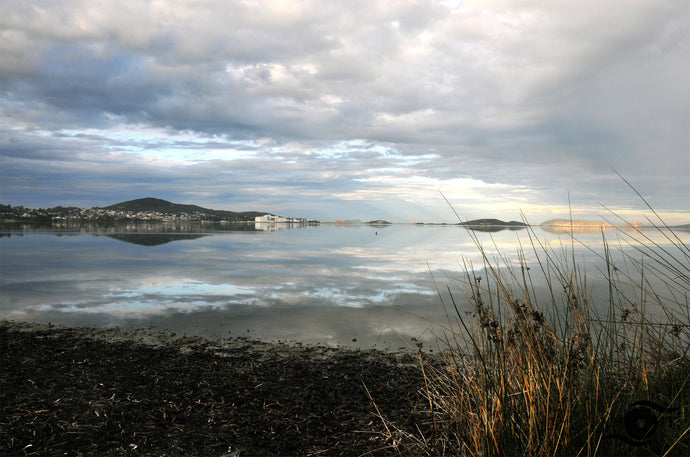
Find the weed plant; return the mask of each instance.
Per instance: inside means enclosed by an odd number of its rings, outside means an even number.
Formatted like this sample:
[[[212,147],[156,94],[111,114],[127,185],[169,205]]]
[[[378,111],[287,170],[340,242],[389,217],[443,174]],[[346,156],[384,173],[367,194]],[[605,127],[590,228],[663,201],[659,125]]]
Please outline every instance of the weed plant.
[[[528,229],[531,257],[529,266],[523,249],[517,253],[520,265],[516,269],[503,253],[490,257],[474,233],[468,230],[483,258],[479,268],[467,262],[461,288],[447,287],[450,299],[440,295],[448,320],[438,329],[441,363],[432,363],[419,351],[426,382],[422,390],[426,406],[427,434],[407,437],[414,443],[407,449],[419,455],[502,456],[690,455],[690,309],[687,297],[690,290],[690,248],[650,209],[655,218],[646,220],[664,242],[654,241],[647,230],[619,229],[613,248],[602,230],[603,252],[597,254],[604,266],[595,276],[604,278],[608,290],[603,309],[594,298],[585,268],[576,262],[574,246],[579,242],[574,234],[558,251],[541,243],[532,229]],[[548,285],[547,294],[535,292],[534,275],[541,275]]]

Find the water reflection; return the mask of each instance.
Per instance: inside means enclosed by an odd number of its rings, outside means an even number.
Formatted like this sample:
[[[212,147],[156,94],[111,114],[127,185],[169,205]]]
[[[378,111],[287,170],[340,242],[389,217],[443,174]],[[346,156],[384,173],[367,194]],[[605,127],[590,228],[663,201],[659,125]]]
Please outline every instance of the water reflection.
[[[474,265],[481,273],[482,259],[467,230],[456,226],[395,225],[382,227],[324,225],[276,231],[236,230],[204,226],[101,227],[98,231],[8,230],[0,241],[2,270],[0,318],[83,325],[153,327],[172,331],[213,336],[248,336],[259,339],[396,348],[411,336],[423,340],[431,337],[431,323],[446,321],[432,274],[440,286],[441,296],[447,299],[446,283],[456,292],[468,265]],[[603,242],[601,234],[582,234],[575,243],[568,237],[539,232],[541,246],[586,264],[592,293],[606,295],[606,289],[600,286],[605,268],[602,263]],[[518,274],[522,265],[537,267],[528,231],[476,232],[489,258],[506,255],[500,260],[516,268],[505,272]],[[532,287],[536,292],[546,286],[535,277]],[[516,254],[524,247],[524,255]]]
[[[192,240],[200,238],[208,235],[200,234],[172,234],[168,233],[164,234],[138,233],[122,233],[120,234],[115,234],[107,235],[108,237],[125,242],[145,246],[156,246],[174,241],[185,240]]]

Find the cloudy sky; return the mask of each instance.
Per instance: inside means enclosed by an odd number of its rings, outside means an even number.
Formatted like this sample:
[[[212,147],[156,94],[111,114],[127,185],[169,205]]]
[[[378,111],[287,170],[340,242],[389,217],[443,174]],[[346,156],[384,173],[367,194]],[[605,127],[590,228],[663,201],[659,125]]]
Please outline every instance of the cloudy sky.
[[[670,223],[690,223],[690,4],[685,0],[366,1],[210,0],[160,1],[126,0],[0,0],[0,203],[38,207],[62,205],[92,207],[148,196],[218,209],[268,211],[288,216],[326,220],[383,218],[394,221],[454,222],[441,191],[464,218],[487,217],[518,220],[522,211],[531,223],[568,215],[569,200],[575,218],[596,217],[604,212],[601,203],[632,219],[640,219],[641,202],[612,169],[627,178]]]

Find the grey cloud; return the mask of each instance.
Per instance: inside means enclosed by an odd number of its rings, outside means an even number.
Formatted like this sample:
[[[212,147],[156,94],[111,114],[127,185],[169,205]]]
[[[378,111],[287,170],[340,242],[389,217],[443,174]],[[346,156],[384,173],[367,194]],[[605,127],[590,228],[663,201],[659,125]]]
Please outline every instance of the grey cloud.
[[[165,187],[171,198],[200,198],[244,205],[277,201],[290,211],[300,204],[278,194],[281,186],[316,201],[313,192],[323,192],[322,202],[355,205],[328,195],[344,195],[365,187],[360,180],[382,175],[435,177],[440,181],[469,176],[490,183],[530,186],[545,202],[555,198],[548,193],[577,187],[582,202],[615,188],[612,166],[669,205],[687,208],[678,196],[687,193],[689,96],[690,12],[685,2],[505,2],[461,2],[455,10],[448,4],[424,1],[291,4],[213,1],[163,4],[131,0],[122,2],[0,2],[0,52],[0,122],[2,130],[3,199],[38,192],[46,199],[57,182],[71,198],[97,183],[106,183],[112,200],[119,201],[125,188],[149,191]],[[145,155],[160,150],[193,150],[197,157],[229,148],[246,150],[251,157],[229,160],[218,158],[180,167],[154,165]],[[110,129],[152,128],[159,137],[122,138],[106,135]],[[204,137],[202,142],[173,137],[183,131]],[[21,184],[23,176],[46,184],[31,189]]]

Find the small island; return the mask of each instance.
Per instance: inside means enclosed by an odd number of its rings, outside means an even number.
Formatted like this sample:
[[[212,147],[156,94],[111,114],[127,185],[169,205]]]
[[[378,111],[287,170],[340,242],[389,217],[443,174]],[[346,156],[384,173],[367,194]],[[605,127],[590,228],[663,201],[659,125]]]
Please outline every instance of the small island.
[[[377,219],[379,220],[374,220],[368,221],[363,224],[367,225],[376,226],[378,227],[392,225],[392,222],[386,221],[387,220]]]
[[[459,223],[459,225],[474,231],[495,232],[506,229],[511,230],[519,230],[528,227],[528,224],[516,221],[510,221],[506,222],[498,219],[485,218],[483,219],[477,219]]]

